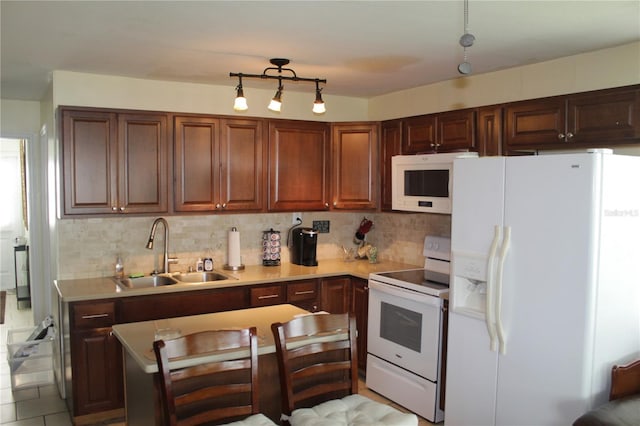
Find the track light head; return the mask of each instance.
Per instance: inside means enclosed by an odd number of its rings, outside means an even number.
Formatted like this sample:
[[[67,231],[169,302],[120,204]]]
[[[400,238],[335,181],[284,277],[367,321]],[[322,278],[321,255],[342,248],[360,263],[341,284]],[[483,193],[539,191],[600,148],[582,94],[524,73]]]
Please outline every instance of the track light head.
[[[242,84],[240,76],[240,81],[238,86],[236,88],[237,94],[234,103],[234,110],[239,111],[244,111],[248,109],[248,106],[246,98],[244,96]]]
[[[326,109],[324,101],[322,100],[321,91],[322,89],[319,88],[319,82],[320,81],[316,80],[316,97],[313,105],[312,112],[316,114],[322,114],[326,112]]]
[[[281,100],[283,87],[284,86],[280,85],[275,95],[270,102],[268,106],[268,109],[275,112],[280,112],[281,110]]]

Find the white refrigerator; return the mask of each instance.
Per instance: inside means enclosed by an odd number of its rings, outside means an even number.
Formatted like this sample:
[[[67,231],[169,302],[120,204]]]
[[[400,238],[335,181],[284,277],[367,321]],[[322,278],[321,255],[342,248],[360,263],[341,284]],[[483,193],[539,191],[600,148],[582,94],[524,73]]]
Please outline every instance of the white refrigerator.
[[[446,385],[445,425],[505,425],[569,425],[584,412],[608,400],[611,365],[640,358],[640,157],[612,155],[607,149],[592,152],[520,157],[490,157],[454,160],[452,228],[452,268]]]

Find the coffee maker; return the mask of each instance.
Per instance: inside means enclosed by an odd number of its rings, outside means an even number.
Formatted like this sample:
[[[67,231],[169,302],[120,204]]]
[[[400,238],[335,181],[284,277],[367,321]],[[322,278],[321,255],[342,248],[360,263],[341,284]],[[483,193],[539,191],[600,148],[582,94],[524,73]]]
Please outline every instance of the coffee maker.
[[[316,257],[317,241],[318,232],[312,228],[296,227],[291,230],[290,248],[291,262],[294,264],[306,266],[317,266],[318,264]]]

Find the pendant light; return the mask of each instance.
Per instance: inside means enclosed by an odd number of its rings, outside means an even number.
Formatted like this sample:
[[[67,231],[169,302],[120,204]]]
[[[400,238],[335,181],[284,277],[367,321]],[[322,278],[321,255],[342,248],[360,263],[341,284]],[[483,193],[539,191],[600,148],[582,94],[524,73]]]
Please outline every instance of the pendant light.
[[[234,110],[239,111],[244,111],[248,109],[247,101],[243,94],[242,78],[278,79],[278,88],[276,93],[268,105],[268,109],[276,112],[280,112],[282,104],[283,80],[299,82],[315,82],[316,86],[316,95],[312,110],[315,114],[323,114],[326,110],[325,104],[322,99],[321,92],[320,83],[326,84],[326,79],[298,77],[294,70],[290,68],[284,68],[285,65],[289,64],[289,59],[279,58],[271,58],[270,63],[274,66],[265,68],[262,74],[230,73],[230,77],[238,77],[239,83],[236,89],[236,97],[234,103]],[[282,75],[283,72],[289,73],[292,75]],[[273,74],[274,71],[278,74]]]
[[[472,73],[472,67],[470,63],[467,58],[467,48],[472,46],[475,41],[475,36],[468,31],[468,0],[464,0],[464,34],[460,38],[459,43],[463,48],[464,53],[463,56],[463,62],[459,64],[458,69],[459,73],[465,75]]]

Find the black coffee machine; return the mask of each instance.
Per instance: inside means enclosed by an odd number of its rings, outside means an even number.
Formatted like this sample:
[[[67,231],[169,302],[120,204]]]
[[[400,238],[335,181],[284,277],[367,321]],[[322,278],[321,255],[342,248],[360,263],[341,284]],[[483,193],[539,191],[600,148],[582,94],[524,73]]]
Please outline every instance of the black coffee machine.
[[[291,230],[290,248],[291,262],[294,264],[306,266],[317,266],[318,264],[316,257],[317,241],[318,232],[312,228],[296,227]]]

